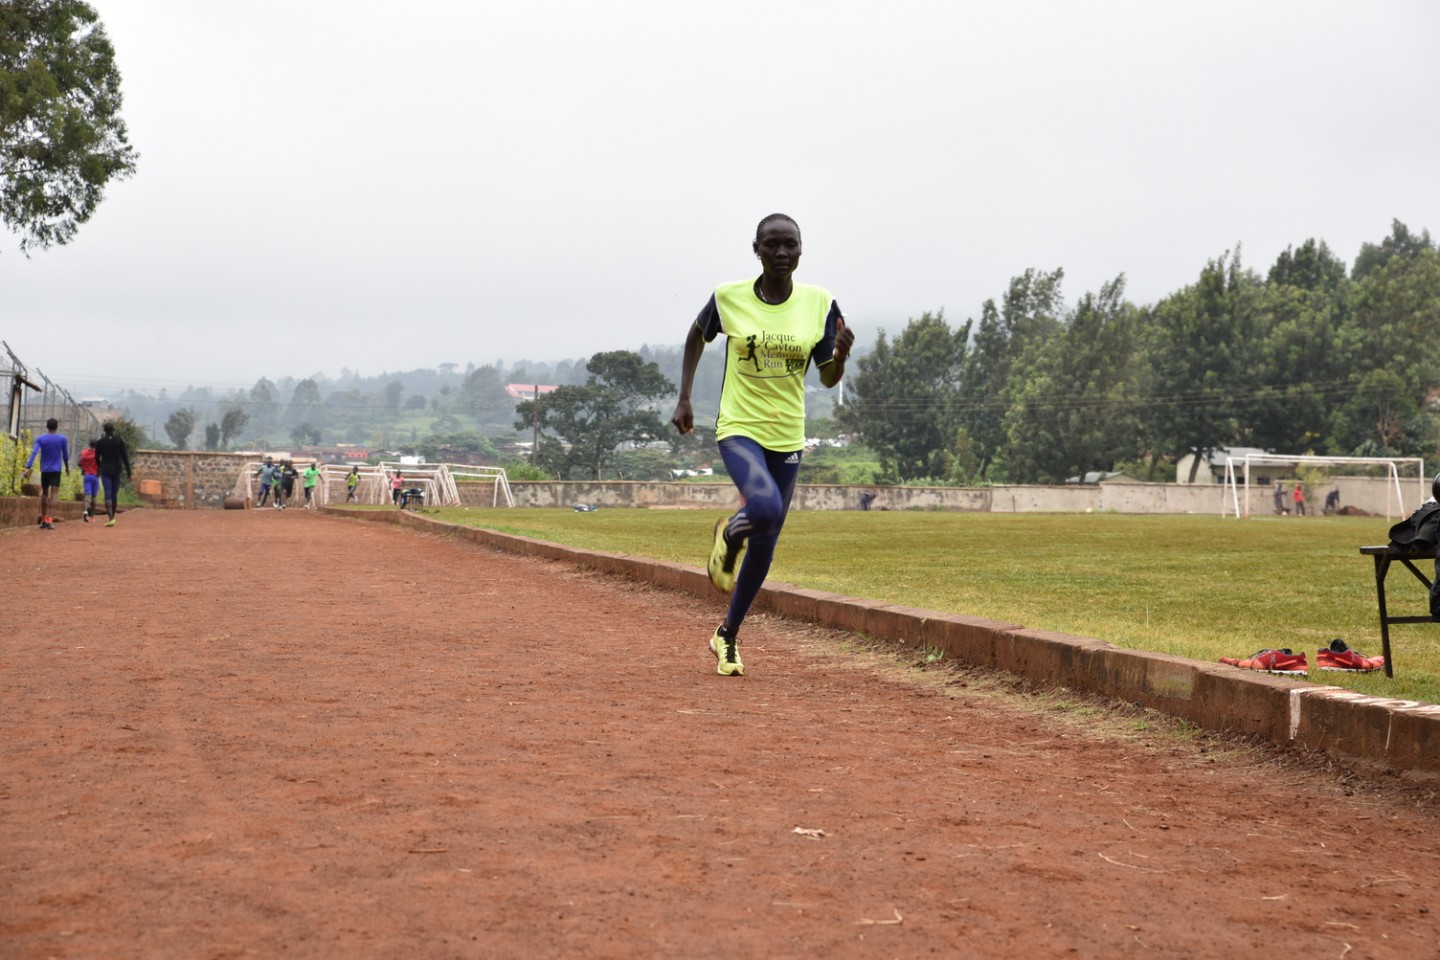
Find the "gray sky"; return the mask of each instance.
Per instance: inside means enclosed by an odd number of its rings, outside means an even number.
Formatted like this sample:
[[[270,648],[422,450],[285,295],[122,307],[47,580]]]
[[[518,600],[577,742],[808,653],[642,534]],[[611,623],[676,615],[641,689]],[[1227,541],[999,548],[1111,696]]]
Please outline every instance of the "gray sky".
[[[1440,5],[1431,0],[1211,0],[1207,2],[852,0],[723,3],[433,0],[250,0],[244,4],[149,0],[94,0],[118,51],[131,142],[141,154],[137,176],[114,186],[73,243],[24,258],[10,233],[0,237],[0,334],[23,360],[73,390],[252,384],[257,378],[403,370],[421,366],[587,357],[596,351],[676,344],[716,283],[758,273],[749,243],[761,215],[788,211],[802,225],[806,251],[798,279],[829,287],[862,335],[941,308],[958,325],[1026,268],[1064,268],[1069,302],[1123,271],[1131,299],[1147,304],[1193,281],[1206,261],[1242,244],[1245,263],[1263,272],[1286,246],[1323,238],[1344,261],[1388,234],[1392,218],[1440,234]]]

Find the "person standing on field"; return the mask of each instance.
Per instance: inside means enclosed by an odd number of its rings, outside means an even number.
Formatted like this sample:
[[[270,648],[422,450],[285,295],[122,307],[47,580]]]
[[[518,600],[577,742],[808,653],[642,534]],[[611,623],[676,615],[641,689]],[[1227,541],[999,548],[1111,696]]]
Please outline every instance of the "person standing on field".
[[[1295,512],[1297,516],[1304,516],[1306,513],[1305,496],[1302,483],[1297,482],[1294,487],[1293,492],[1293,499]]]
[[[57,418],[49,418],[46,424],[47,432],[35,438],[32,450],[23,472],[24,479],[30,478],[33,465],[38,457],[40,461],[41,483],[39,526],[43,529],[54,530],[53,511],[58,502],[58,492],[63,473],[68,474],[69,446],[67,437],[59,432],[59,424]]]
[[[802,251],[800,227],[788,214],[771,214],[759,222],[751,248],[763,268],[759,278],[725,283],[717,287],[689,329],[685,343],[679,396],[671,421],[682,435],[693,431],[694,417],[691,395],[696,369],[706,344],[722,335],[725,368],[716,433],[721,458],[743,501],[740,510],[715,524],[707,570],[716,589],[731,596],[727,615],[708,642],[721,676],[742,676],[745,670],[737,647],[741,625],[767,575],[797,481],[805,437],[805,374],[813,363],[824,386],[833,388],[840,380],[855,339],[831,293],[820,287],[793,282]]]
[[[352,466],[352,471],[346,476],[346,484],[347,492],[346,503],[356,499],[358,487],[360,479],[358,466]]]
[[[107,421],[103,427],[103,436],[95,442],[99,472],[105,498],[108,519],[105,527],[115,527],[120,481],[120,474],[123,467],[127,481],[132,477],[131,465],[126,444],[122,437],[116,435],[114,424]]]

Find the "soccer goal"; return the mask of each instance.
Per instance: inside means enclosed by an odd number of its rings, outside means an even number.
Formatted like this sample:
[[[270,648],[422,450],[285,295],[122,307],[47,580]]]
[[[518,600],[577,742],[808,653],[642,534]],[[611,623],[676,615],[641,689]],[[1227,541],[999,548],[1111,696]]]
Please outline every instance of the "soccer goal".
[[[1402,468],[1408,474],[1413,467],[1417,492],[1414,502],[1418,504],[1426,495],[1426,476],[1423,458],[1331,457],[1308,455],[1246,454],[1239,457],[1226,457],[1225,470],[1225,482],[1234,516],[1238,518],[1250,516],[1251,468],[1256,466],[1323,467],[1357,465],[1384,470],[1386,481],[1386,518],[1406,515],[1401,477]],[[1222,509],[1222,516],[1231,511]]]
[[[504,468],[441,463],[427,464],[410,464],[383,462],[379,465],[388,478],[401,474],[403,488],[418,488],[422,490],[424,504],[435,506],[460,506],[463,501],[456,482],[457,477],[463,481],[489,483],[492,488],[492,506],[514,507],[514,501]]]
[[[492,507],[503,506],[514,507],[515,503],[508,481],[507,473],[503,467],[494,467],[448,464],[447,466],[451,477],[463,481],[475,483],[489,483],[492,487]]]

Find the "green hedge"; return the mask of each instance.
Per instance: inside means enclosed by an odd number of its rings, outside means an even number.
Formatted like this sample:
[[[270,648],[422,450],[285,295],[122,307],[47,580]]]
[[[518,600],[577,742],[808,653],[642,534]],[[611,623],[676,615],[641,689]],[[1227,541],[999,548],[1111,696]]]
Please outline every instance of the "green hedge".
[[[24,465],[33,446],[33,433],[24,429],[17,440],[0,434],[0,496],[18,496],[24,493]],[[78,466],[78,451],[73,449],[71,469],[62,477],[59,495],[62,500],[80,500],[83,494],[83,483]],[[38,488],[39,478],[32,472],[31,483]]]
[[[0,496],[15,496],[20,494],[23,477],[24,458],[34,440],[29,430],[21,432],[19,439],[13,439],[7,435],[0,435]]]

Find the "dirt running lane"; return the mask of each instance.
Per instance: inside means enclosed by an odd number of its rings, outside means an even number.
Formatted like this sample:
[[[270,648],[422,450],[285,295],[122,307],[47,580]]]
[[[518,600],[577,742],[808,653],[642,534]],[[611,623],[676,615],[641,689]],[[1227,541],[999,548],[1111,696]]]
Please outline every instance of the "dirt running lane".
[[[1075,711],[1048,715],[954,673],[948,686],[899,675],[874,656],[844,652],[833,634],[769,618],[746,625],[744,679],[717,678],[706,647],[720,604],[390,527],[301,511],[126,512],[114,528],[78,523],[0,532],[5,578],[0,634],[0,958],[22,958],[902,957],[1217,957],[1412,958],[1437,956],[1440,822],[1434,801],[1412,790],[1361,783],[1255,751],[1217,752],[1214,741],[1090,730]],[[705,544],[705,518],[697,518],[697,557]]]

